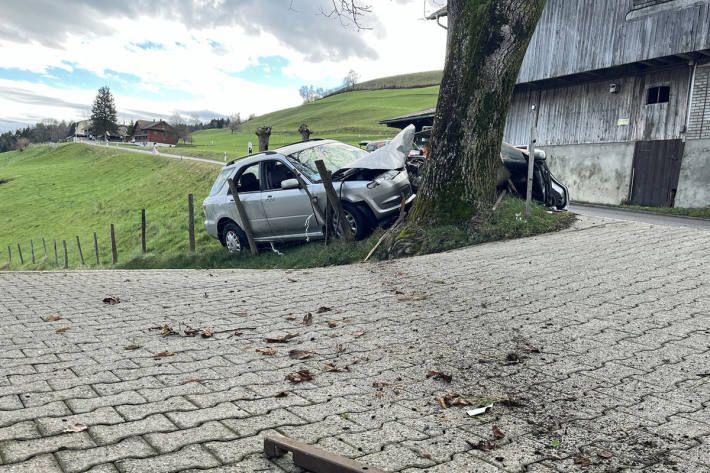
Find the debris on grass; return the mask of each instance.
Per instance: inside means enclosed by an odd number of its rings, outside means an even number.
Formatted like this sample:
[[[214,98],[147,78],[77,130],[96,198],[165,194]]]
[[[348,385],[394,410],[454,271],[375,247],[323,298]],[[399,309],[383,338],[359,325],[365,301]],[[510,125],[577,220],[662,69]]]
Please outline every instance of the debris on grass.
[[[120,303],[120,301],[119,297],[115,296],[111,296],[113,297],[107,297],[103,299],[103,303],[111,305],[114,305]]]
[[[316,376],[307,369],[303,369],[296,372],[291,373],[286,376],[285,379],[293,383],[299,383],[312,380]]]
[[[267,337],[266,340],[267,343],[286,343],[290,340],[301,335],[298,333],[289,333],[282,336],[276,337]]]

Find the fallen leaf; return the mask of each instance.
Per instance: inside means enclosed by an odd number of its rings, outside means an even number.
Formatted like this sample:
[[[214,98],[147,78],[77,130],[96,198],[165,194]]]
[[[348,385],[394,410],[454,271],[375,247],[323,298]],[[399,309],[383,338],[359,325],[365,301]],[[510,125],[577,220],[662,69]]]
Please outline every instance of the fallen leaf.
[[[613,453],[609,451],[602,451],[598,453],[598,456],[602,458],[608,459],[613,457]]]
[[[355,338],[359,338],[360,337],[366,333],[365,331],[355,331],[357,332],[352,332],[352,334]]]
[[[244,332],[242,331],[235,331],[234,334],[236,336],[240,336],[244,334]]]
[[[338,367],[334,364],[330,363],[325,363],[325,368],[327,372],[342,372],[349,371],[348,367],[342,368],[343,367]]]
[[[267,348],[265,349],[256,349],[255,351],[264,355],[272,356],[276,354],[277,352],[278,351],[272,348]]]
[[[278,337],[270,337],[266,338],[266,342],[269,343],[286,343],[290,340],[301,335],[298,333],[288,333],[288,334]]]
[[[337,353],[341,353],[345,351],[345,349],[343,345],[342,344],[338,344],[336,347],[336,349]]]
[[[193,383],[199,383],[202,381],[198,378],[194,378],[196,379],[191,379],[184,382],[184,384]]]
[[[391,384],[386,382],[382,382],[376,381],[372,383],[372,386],[375,388],[380,388],[387,387],[391,386]]]
[[[81,432],[87,429],[88,428],[86,425],[77,423],[78,424],[72,424],[68,425],[64,431],[65,432],[72,433]]]
[[[306,359],[310,357],[316,352],[312,351],[300,350],[295,349],[297,350],[290,350],[289,353],[289,357],[293,359],[300,360]]]
[[[430,459],[432,458],[431,454],[430,454],[423,452],[419,452],[419,457],[425,459]]]
[[[574,459],[574,464],[580,465],[582,467],[586,467],[590,465],[591,463],[590,459],[585,457],[579,456]]]
[[[480,450],[486,452],[496,449],[498,446],[486,440],[482,440],[478,442],[474,442],[470,440],[465,440],[473,449]]]
[[[68,327],[64,327],[66,328],[61,328],[56,330],[56,333],[63,333],[71,329]]]
[[[184,330],[184,334],[187,336],[194,337],[201,333],[199,328],[197,329],[187,328],[189,329]]]
[[[332,310],[331,308],[324,306],[322,306],[318,308],[316,312],[319,314],[322,313],[328,312]]]
[[[177,332],[176,332],[170,327],[166,324],[161,329],[161,333],[164,337],[166,336],[173,335],[177,335]]]
[[[380,391],[378,391],[375,396],[377,397],[375,398],[381,398],[383,397],[383,393]]]
[[[443,409],[447,409],[447,405],[444,398],[442,397],[440,397],[439,400],[439,402]]]
[[[304,317],[302,322],[301,325],[307,325],[307,326],[312,324],[312,321],[313,317],[311,313],[307,313]]]
[[[438,371],[431,370],[426,376],[426,378],[431,378],[444,381],[449,384],[452,380],[452,375],[445,374]]]
[[[141,346],[133,344],[133,345],[124,346],[124,350],[135,350],[141,348]]]
[[[103,303],[111,305],[114,305],[120,303],[120,301],[119,297],[114,297],[107,297],[103,299]]]
[[[492,432],[495,439],[499,440],[504,438],[506,436],[505,435],[500,429],[497,425],[493,425],[492,428]]]
[[[307,369],[303,369],[296,372],[288,374],[284,379],[290,381],[293,383],[299,383],[305,381],[309,381],[313,379],[314,375]]]
[[[50,315],[46,320],[47,322],[51,322],[55,321],[62,320],[62,317],[57,314],[52,314],[54,315]]]
[[[296,316],[287,316],[286,319],[289,320],[296,320]]]
[[[360,359],[360,357],[355,357],[353,360],[352,364],[356,364],[359,363]]]
[[[288,396],[288,393],[284,391],[277,393],[273,396],[276,398],[283,398]]]
[[[174,356],[175,354],[175,353],[167,351],[159,353],[158,354],[154,356],[158,357],[167,357]]]
[[[240,317],[247,317],[248,315],[248,313],[246,312],[229,312],[233,315],[236,315]]]
[[[413,294],[409,295],[403,295],[398,297],[397,300],[398,302],[413,301],[418,301],[427,299],[428,296],[423,294]]]
[[[328,321],[327,323],[330,328],[334,328],[337,327],[338,323],[335,321]]]
[[[288,282],[293,283],[297,282],[297,280],[292,278],[287,278]]]
[[[521,349],[529,353],[541,353],[541,350],[538,348],[531,345],[526,344],[522,346],[521,345]]]
[[[204,329],[201,334],[202,338],[208,338],[212,337],[215,333],[214,330],[210,329]]]
[[[469,399],[465,398],[460,395],[455,393],[445,395],[443,398],[448,406],[452,407],[453,406],[463,407],[470,406],[474,406],[478,404],[477,400]]]
[[[441,280],[433,280],[432,283],[439,284],[445,284],[445,282]]]

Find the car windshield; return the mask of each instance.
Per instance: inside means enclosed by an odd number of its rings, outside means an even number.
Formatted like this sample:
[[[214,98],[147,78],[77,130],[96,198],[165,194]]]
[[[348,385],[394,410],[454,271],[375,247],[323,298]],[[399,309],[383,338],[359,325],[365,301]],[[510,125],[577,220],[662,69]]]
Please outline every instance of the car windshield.
[[[342,143],[330,143],[306,149],[288,156],[290,161],[300,172],[304,174],[313,182],[320,182],[321,178],[314,161],[323,160],[326,168],[333,173],[344,166],[348,165],[361,158],[370,154],[359,148]]]
[[[217,194],[222,188],[227,180],[230,176],[233,171],[233,168],[226,168],[221,171],[214,183],[209,195],[211,196]]]

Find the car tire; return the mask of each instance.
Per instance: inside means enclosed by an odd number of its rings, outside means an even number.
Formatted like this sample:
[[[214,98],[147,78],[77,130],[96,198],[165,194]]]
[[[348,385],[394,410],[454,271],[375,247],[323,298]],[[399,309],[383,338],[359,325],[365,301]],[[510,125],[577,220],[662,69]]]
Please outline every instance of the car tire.
[[[369,236],[372,230],[372,223],[363,210],[358,207],[358,206],[343,202],[342,206],[345,214],[345,220],[349,223],[355,240],[361,240]]]
[[[220,239],[222,243],[227,249],[230,254],[238,254],[242,252],[242,250],[249,250],[249,245],[248,240],[243,230],[237,224],[229,222],[223,227],[220,235]]]

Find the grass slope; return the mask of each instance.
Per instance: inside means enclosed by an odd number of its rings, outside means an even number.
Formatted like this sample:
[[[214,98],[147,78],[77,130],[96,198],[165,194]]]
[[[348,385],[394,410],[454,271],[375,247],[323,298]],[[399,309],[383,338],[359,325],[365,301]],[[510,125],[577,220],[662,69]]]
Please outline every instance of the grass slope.
[[[369,90],[389,89],[412,88],[434,86],[438,86],[441,82],[443,75],[443,71],[439,70],[435,71],[430,71],[408,74],[385,77],[363,82],[355,85],[352,89],[356,91]]]
[[[77,144],[55,146],[34,146],[23,152],[0,153],[0,181],[8,181],[0,185],[0,241],[4,254],[0,259],[0,268],[7,262],[7,245],[11,246],[13,255],[12,269],[20,269],[17,243],[21,245],[25,262],[24,269],[49,269],[53,267],[54,255],[52,240],[57,239],[60,265],[63,259],[61,241],[67,240],[70,268],[78,268],[80,264],[75,237],[79,235],[87,267],[96,267],[92,231],[97,233],[102,264],[109,266],[111,262],[110,241],[110,224],[114,222],[120,263],[140,253],[140,235],[141,209],[146,208],[148,251],[163,255],[185,253],[188,247],[187,194],[194,193],[197,247],[211,246],[221,248],[220,244],[207,235],[201,222],[201,204],[220,169],[213,165],[148,156]],[[50,259],[45,262],[41,241],[42,236],[46,238]],[[37,264],[31,264],[30,239],[34,241]]]
[[[191,155],[213,159],[223,159],[225,151],[230,160],[246,154],[248,141],[252,141],[255,150],[258,142],[254,132],[259,126],[268,125],[273,126],[270,144],[271,149],[302,139],[297,130],[300,124],[307,123],[314,132],[313,138],[331,138],[357,145],[361,140],[382,138],[394,136],[398,130],[376,124],[380,120],[393,117],[434,106],[437,100],[439,88],[437,86],[414,89],[364,91],[339,94],[314,102],[264,115],[247,122],[239,133],[232,134],[231,129],[217,129],[203,130],[193,134],[194,146],[178,147],[175,151]]]

